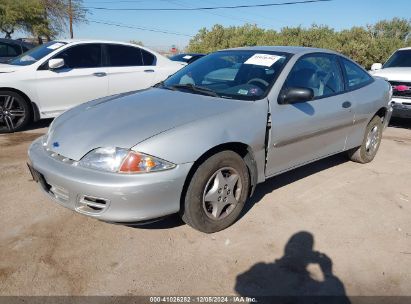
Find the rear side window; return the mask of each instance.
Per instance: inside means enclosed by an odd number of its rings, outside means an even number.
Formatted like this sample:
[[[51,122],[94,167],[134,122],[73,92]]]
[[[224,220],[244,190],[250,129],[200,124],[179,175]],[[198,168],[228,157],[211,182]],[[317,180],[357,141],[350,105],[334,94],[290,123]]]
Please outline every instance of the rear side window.
[[[107,45],[108,55],[108,66],[112,67],[133,66],[140,66],[144,65],[143,62],[143,58],[141,52],[139,48],[135,47],[120,45]]]
[[[8,48],[6,44],[2,43],[0,43],[0,57],[8,57]]]
[[[14,57],[20,55],[22,52],[21,47],[18,45],[8,45],[8,53],[10,57]]]
[[[141,50],[141,51],[143,59],[143,63],[146,67],[147,66],[155,65],[156,57],[152,54],[149,52],[142,49]]]
[[[14,57],[20,55],[22,52],[19,45],[10,45],[6,43],[0,43],[0,57]]]
[[[352,62],[346,59],[342,58],[343,65],[345,70],[348,84],[348,88],[353,88],[365,85],[373,80],[372,79],[372,78],[368,73]]]
[[[319,98],[337,94],[344,91],[344,84],[340,68],[336,60],[334,55],[324,54],[310,54],[304,56],[298,60],[292,69],[286,81],[285,85],[288,87],[303,87],[312,89],[315,97]]]
[[[79,68],[92,68],[101,67],[101,58],[102,60],[101,51],[101,44],[84,44],[82,45],[77,45],[67,49],[55,56],[55,58],[60,58],[64,59],[65,63],[65,67],[74,69]]]

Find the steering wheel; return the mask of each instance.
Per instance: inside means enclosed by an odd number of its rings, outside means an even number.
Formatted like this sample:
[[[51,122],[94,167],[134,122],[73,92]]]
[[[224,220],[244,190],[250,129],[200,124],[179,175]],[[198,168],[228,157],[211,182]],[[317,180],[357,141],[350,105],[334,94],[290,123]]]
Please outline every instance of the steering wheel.
[[[266,81],[262,79],[258,78],[252,78],[254,79],[250,79],[247,83],[248,84],[250,84],[254,82],[259,83],[264,85],[264,87],[268,87],[269,85],[270,84]]]

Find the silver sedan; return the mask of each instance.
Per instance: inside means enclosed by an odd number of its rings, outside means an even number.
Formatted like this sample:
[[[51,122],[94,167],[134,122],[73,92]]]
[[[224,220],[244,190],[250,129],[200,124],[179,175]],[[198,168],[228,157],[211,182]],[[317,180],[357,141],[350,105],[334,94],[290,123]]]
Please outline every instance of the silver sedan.
[[[34,141],[29,150],[29,167],[33,176],[47,195],[63,206],[103,221],[128,223],[150,220],[178,212],[186,223],[203,232],[212,233],[223,229],[234,223],[257,185],[278,174],[337,153],[346,152],[351,159],[360,163],[372,162],[379,147],[384,127],[388,124],[392,111],[390,104],[392,93],[391,87],[385,80],[372,77],[359,65],[342,55],[328,50],[297,47],[253,47],[219,51],[202,58],[150,89],[98,99],[73,108],[55,119],[45,136]]]

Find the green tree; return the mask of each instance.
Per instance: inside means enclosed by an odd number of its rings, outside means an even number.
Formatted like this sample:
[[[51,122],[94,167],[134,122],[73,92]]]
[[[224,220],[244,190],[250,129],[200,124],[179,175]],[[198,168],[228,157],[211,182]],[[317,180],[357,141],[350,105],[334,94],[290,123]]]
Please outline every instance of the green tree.
[[[43,37],[50,40],[67,30],[71,15],[73,24],[86,22],[87,10],[84,8],[82,0],[0,0],[0,29],[8,39],[16,30],[23,30],[39,38],[39,43],[41,43]]]
[[[40,20],[41,6],[37,1],[23,0],[0,0],[0,31],[4,33],[6,38],[10,38],[13,33],[18,30],[22,30],[26,29],[27,24],[37,23]]]
[[[41,37],[45,37],[49,41],[68,29],[70,18],[72,15],[72,23],[77,24],[87,22],[86,16],[87,12],[83,5],[83,0],[32,0],[38,2],[42,8],[42,13],[41,11],[42,18],[36,22],[27,24],[26,30],[38,37],[40,43]]]
[[[410,20],[397,18],[393,18],[392,20],[384,20],[380,21],[373,25],[368,25],[367,27],[369,31],[373,37],[381,38],[397,38],[403,41],[410,32],[411,34],[411,24]]]
[[[375,62],[385,62],[391,53],[397,49],[411,44],[411,38],[407,42],[405,38],[411,31],[411,22],[408,20],[395,18],[391,20],[384,20],[365,27],[353,27],[347,30],[337,31],[327,26],[313,24],[310,28],[296,27],[285,27],[278,31],[261,29],[254,25],[247,24],[242,26],[234,27],[235,26],[225,27],[219,25],[215,25],[210,29],[202,28],[190,41],[186,51],[195,52],[202,52],[206,53],[226,48],[245,46],[264,45],[283,45],[317,47],[335,50],[342,53],[368,68]]]

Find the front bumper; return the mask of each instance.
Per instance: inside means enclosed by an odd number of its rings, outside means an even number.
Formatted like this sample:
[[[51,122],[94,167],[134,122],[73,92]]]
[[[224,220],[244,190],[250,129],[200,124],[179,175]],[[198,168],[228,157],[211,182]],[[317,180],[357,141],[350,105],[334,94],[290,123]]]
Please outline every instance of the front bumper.
[[[391,106],[389,106],[386,114],[385,117],[383,125],[384,130],[386,128],[387,128],[392,117],[393,113],[393,107]]]
[[[407,118],[411,118],[411,99],[407,99],[395,97],[393,97],[392,100],[393,113],[392,117]]]
[[[184,184],[192,163],[178,165],[173,169],[160,172],[130,175],[102,172],[73,165],[51,156],[42,146],[41,137],[33,142],[29,149],[29,155],[30,165],[39,176],[41,187],[46,194],[55,201],[65,207],[83,214],[106,221],[117,222],[133,222],[149,220],[178,212],[180,208],[180,198]]]

